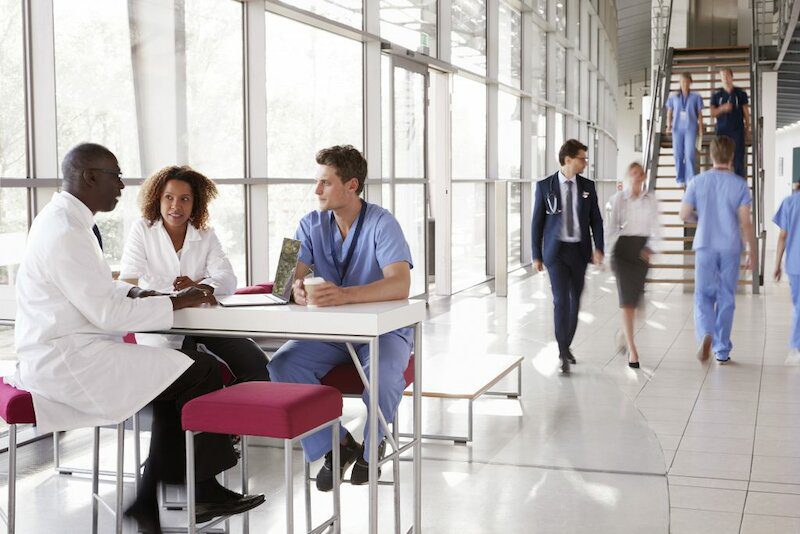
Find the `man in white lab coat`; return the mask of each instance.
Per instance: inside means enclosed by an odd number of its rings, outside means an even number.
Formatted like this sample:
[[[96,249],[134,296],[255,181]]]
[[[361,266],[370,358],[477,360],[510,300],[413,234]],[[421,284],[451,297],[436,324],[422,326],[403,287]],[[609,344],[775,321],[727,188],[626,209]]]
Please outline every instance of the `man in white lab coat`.
[[[186,401],[223,387],[216,360],[205,353],[125,344],[121,337],[128,331],[166,330],[172,327],[173,310],[215,302],[211,294],[195,287],[171,297],[114,280],[103,256],[94,213],[114,210],[124,186],[116,157],[102,145],[83,144],[71,149],[62,162],[63,188],[33,221],[17,281],[16,349],[19,361],[16,375],[7,381],[32,393],[39,430],[46,432],[119,423],[153,401],[154,416],[150,452],[137,498],[126,514],[136,519],[142,531],[161,533],[155,489],[159,481],[180,482],[184,480],[185,444],[180,423],[180,410]],[[198,493],[198,521],[207,521],[216,516],[248,510],[264,501],[263,495],[243,496],[225,489],[216,482],[215,476],[238,462],[229,435],[200,434],[196,439]]]

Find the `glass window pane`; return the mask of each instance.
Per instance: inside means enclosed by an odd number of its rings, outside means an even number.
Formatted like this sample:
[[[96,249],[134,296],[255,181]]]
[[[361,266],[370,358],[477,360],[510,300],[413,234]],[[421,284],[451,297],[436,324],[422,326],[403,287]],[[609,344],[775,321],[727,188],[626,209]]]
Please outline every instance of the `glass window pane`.
[[[94,218],[102,235],[104,256],[113,271],[118,271],[124,246],[124,241],[132,224],[142,216],[138,203],[138,197],[139,187],[128,186],[123,191],[120,201],[112,212],[98,212]]]
[[[555,43],[555,98],[555,103],[562,107],[566,107],[566,50],[562,45]]]
[[[425,151],[425,78],[422,74],[401,68],[394,68],[394,138],[395,152],[394,156],[395,178],[425,178],[425,167],[424,163]]]
[[[451,120],[452,124],[452,161],[451,165],[453,179],[486,179],[486,85],[458,76],[453,76],[453,84]]]
[[[566,25],[567,9],[566,4],[567,0],[556,0],[555,19],[555,25],[558,32],[566,36]]]
[[[58,154],[59,160],[76,144],[89,140],[106,146],[117,156],[121,168],[127,177],[141,176],[138,139],[136,108],[132,70],[131,49],[127,0],[109,0],[101,2],[90,0],[75,0],[68,2],[53,2]]]
[[[185,4],[187,112],[188,134],[188,161],[200,171],[214,179],[236,178],[244,176],[243,73],[242,20],[242,7],[240,3],[230,0],[193,0]]]
[[[565,140],[565,116],[560,113],[555,113],[555,130],[554,145],[556,153],[556,159],[559,151]]]
[[[534,0],[534,8],[536,12],[543,18],[547,19],[547,0]]]
[[[382,178],[387,179],[392,177],[393,168],[392,157],[392,109],[391,92],[392,61],[389,56],[383,55],[381,59],[381,111],[382,169]]]
[[[521,266],[522,263],[521,258],[522,251],[521,247],[522,231],[521,209],[522,189],[523,184],[519,182],[511,182],[508,188],[508,211],[507,218],[508,222],[507,226],[508,236],[508,272]]]
[[[23,188],[0,188],[0,285],[14,285],[14,277],[23,256],[27,231],[27,190]]]
[[[546,32],[538,26],[534,24],[532,34],[532,47],[533,51],[532,58],[532,69],[533,87],[532,85],[533,94],[543,99],[547,99],[547,43]]]
[[[521,13],[506,5],[501,3],[499,9],[499,81],[520,88],[521,72]]]
[[[314,156],[319,149],[338,144],[351,144],[360,150],[363,145],[362,120],[362,44],[267,12],[267,122],[269,178],[314,178],[316,166]]]
[[[437,2],[428,0],[380,0],[381,36],[403,47],[429,55],[436,55],[437,19]]]
[[[245,239],[246,235],[244,195],[244,187],[240,185],[222,185],[218,183],[219,196],[209,205],[210,219],[217,235],[221,242],[222,246],[232,265],[237,278],[238,286],[245,286],[247,282],[246,257],[246,248]],[[253,281],[257,283],[262,281]]]
[[[327,18],[333,20],[358,28],[362,28],[362,0],[285,0],[286,3],[317,14]]]
[[[416,296],[425,292],[425,226],[426,222],[425,211],[424,184],[395,184],[395,216],[400,224],[411,251],[411,255],[414,266],[411,272],[411,285],[410,296]]]
[[[274,274],[280,254],[283,238],[294,238],[297,229],[300,221],[306,214],[318,208],[318,201],[314,192],[316,183],[310,182],[306,184],[276,184],[268,186],[268,208],[269,218],[268,222],[269,236],[269,269],[270,277]]]
[[[451,8],[452,17],[451,44],[451,60],[453,64],[482,75],[486,75],[486,0],[453,0]]]
[[[498,178],[503,179],[521,179],[521,102],[519,98],[500,91],[498,102],[498,150]]]
[[[23,24],[21,7],[22,3],[17,0],[0,0],[0,53],[0,72],[2,72],[2,81],[0,85],[0,178],[26,178],[25,109],[25,97],[23,51]]]
[[[539,179],[545,176],[547,171],[546,168],[547,161],[546,152],[546,141],[547,119],[545,107],[534,106],[532,112],[533,125],[531,142],[533,179]]]
[[[452,287],[454,292],[459,291],[483,282],[487,279],[486,272],[486,183],[452,183],[452,218],[454,222],[452,233]]]

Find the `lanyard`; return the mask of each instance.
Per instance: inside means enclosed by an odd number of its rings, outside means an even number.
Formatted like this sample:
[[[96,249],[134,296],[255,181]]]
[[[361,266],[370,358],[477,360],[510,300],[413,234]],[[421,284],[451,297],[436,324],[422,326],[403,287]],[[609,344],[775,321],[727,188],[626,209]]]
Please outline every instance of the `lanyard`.
[[[690,93],[684,98],[682,91],[679,92],[679,93],[681,105],[681,109],[682,111],[686,111],[686,105],[687,105]]]
[[[338,286],[342,286],[351,262],[362,228],[366,214],[367,203],[362,200],[362,204],[357,225],[346,257],[343,266],[340,266],[335,248],[335,243],[334,232],[338,230],[335,220],[333,212],[331,212],[331,226],[330,237],[331,251],[336,271],[340,278]]]

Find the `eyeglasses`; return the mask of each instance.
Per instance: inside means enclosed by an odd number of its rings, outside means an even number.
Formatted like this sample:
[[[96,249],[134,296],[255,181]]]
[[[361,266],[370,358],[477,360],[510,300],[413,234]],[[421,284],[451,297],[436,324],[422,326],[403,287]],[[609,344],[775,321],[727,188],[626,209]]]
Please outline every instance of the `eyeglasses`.
[[[118,179],[122,179],[123,174],[121,170],[110,169],[96,168],[88,168],[84,170],[91,170],[113,175],[117,177]]]
[[[582,160],[586,163],[589,163],[590,159],[587,157],[576,157],[573,159],[578,159]]]

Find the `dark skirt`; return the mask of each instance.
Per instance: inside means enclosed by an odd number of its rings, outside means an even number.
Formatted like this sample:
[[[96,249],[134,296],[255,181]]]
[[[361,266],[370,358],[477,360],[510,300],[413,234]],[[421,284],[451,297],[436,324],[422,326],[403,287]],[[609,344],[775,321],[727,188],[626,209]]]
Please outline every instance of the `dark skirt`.
[[[620,236],[615,245],[611,265],[616,278],[619,296],[620,307],[637,307],[641,301],[644,291],[645,280],[648,272],[649,264],[641,258],[641,254],[647,242],[647,237],[641,236]]]

